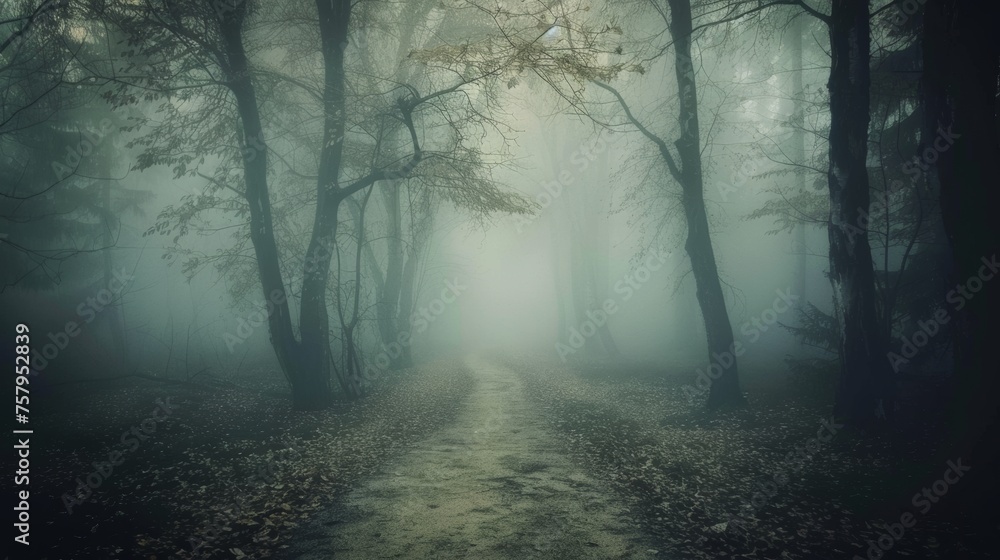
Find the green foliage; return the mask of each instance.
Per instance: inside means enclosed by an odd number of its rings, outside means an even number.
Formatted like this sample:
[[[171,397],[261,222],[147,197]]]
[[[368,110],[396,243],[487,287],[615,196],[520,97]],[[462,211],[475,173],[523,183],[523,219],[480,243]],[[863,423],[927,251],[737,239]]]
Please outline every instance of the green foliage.
[[[540,3],[525,2],[515,9],[500,7],[489,15],[493,23],[479,33],[454,42],[445,42],[414,50],[408,55],[411,59],[427,65],[440,65],[460,71],[466,77],[478,74],[496,75],[511,88],[515,87],[523,74],[530,73],[569,96],[581,92],[589,81],[610,82],[623,72],[643,73],[645,68],[633,62],[610,62],[610,55],[621,54],[622,27],[613,22],[595,26],[588,18],[589,7],[569,8],[562,6],[552,9]],[[456,2],[456,7],[468,7],[468,3]]]

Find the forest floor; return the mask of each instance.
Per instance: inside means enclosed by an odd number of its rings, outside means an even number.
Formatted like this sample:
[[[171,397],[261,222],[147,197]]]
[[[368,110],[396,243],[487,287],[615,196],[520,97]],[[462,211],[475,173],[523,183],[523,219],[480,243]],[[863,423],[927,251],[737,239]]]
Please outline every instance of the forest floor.
[[[990,558],[988,534],[973,535],[954,509],[932,503],[928,512],[911,505],[911,497],[934,482],[946,468],[934,447],[940,422],[915,400],[939,396],[931,386],[905,395],[907,409],[924,411],[916,417],[897,416],[903,431],[861,435],[833,425],[827,395],[782,383],[747,381],[749,407],[711,413],[684,395],[683,386],[693,381],[690,369],[665,375],[662,369],[587,361],[563,365],[540,357],[508,355],[466,360],[475,385],[451,423],[392,462],[296,534],[294,545],[282,558],[690,558],[841,559],[866,558],[872,542],[889,543],[890,553],[874,552],[872,557]],[[916,523],[889,536],[885,523],[895,524],[909,511]],[[799,453],[792,464],[782,466],[788,453]]]
[[[287,557],[316,560],[334,557],[352,560],[383,558],[470,558],[487,559],[526,558],[579,559],[655,558],[656,551],[630,521],[622,501],[614,492],[566,454],[560,438],[546,423],[543,412],[529,400],[524,382],[514,371],[496,362],[473,358],[466,363],[477,383],[452,422],[385,467],[380,475],[367,481],[340,505],[314,521],[289,552]]]
[[[837,429],[827,441],[809,444],[830,415],[829,398],[784,386],[755,384],[753,372],[745,376],[749,407],[713,413],[685,397],[681,387],[693,381],[692,369],[618,365],[596,361],[561,364],[550,358],[504,354],[436,362],[386,376],[378,390],[364,399],[312,414],[289,411],[286,389],[272,371],[202,385],[133,381],[54,388],[33,401],[32,479],[32,537],[38,558],[106,559],[423,558],[719,558],[862,559],[904,512],[913,514],[916,524],[894,537],[887,557],[990,558],[988,535],[974,535],[945,495],[925,512],[911,505],[911,497],[940,478],[947,467],[935,445],[940,418],[924,413],[905,420],[906,432],[860,435]],[[170,397],[173,411],[131,450],[122,435],[148,418],[157,401]],[[85,502],[64,507],[78,480],[100,481]],[[784,456],[813,445],[793,470],[782,467]],[[100,464],[116,449],[124,458],[110,471]],[[920,402],[906,402],[904,410],[926,411]]]
[[[775,372],[746,369],[740,372],[748,406],[732,410],[708,411],[702,399],[688,399],[683,387],[694,383],[694,368],[667,370],[639,365],[617,365],[592,361],[566,365],[506,355],[503,363],[520,374],[536,408],[546,411],[547,424],[560,435],[568,451],[597,476],[607,481],[628,504],[633,522],[652,536],[663,558],[701,559],[734,558],[851,560],[857,558],[998,558],[996,542],[976,519],[977,513],[949,505],[947,493],[930,504],[924,498],[915,508],[911,498],[940,479],[949,466],[942,455],[941,411],[928,403],[945,401],[936,382],[920,382],[899,392],[903,404],[890,431],[863,434],[844,429],[818,431],[832,422],[832,395],[820,379],[792,381]],[[897,525],[906,512],[915,523],[890,536],[885,523]],[[869,551],[875,542],[888,546],[889,552]]]
[[[254,559],[271,557],[288,545],[295,529],[366,478],[377,473],[384,462],[449,423],[475,383],[461,362],[438,362],[417,370],[383,375],[378,391],[357,402],[336,404],[328,410],[308,413],[291,411],[287,389],[276,371],[252,371],[207,383],[180,383],[137,378],[53,387],[32,394],[33,427],[31,465],[32,558],[68,560]],[[173,411],[158,422],[142,440],[132,434],[166,398]],[[79,503],[67,503],[81,482],[91,481],[98,486]],[[118,465],[106,465],[112,452],[119,452]]]

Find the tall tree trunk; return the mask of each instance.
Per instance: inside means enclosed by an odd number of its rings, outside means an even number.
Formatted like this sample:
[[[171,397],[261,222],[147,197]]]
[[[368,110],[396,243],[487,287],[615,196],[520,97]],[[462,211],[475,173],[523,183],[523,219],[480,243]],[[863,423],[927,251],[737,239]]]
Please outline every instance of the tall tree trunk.
[[[787,41],[792,67],[791,83],[792,115],[790,122],[792,129],[790,138],[789,155],[792,162],[802,165],[805,161],[805,106],[803,80],[803,51],[804,17],[796,17],[788,28]],[[792,248],[795,261],[795,271],[796,295],[806,301],[807,263],[806,223],[800,221],[795,228]],[[795,167],[795,189],[799,192],[806,191],[806,175],[804,167]]]
[[[690,259],[696,284],[697,296],[705,322],[710,360],[715,360],[714,356],[732,352],[734,337],[727,311],[711,240],[704,198],[696,81],[691,53],[692,39],[692,16],[690,0],[668,0],[671,9],[670,24],[675,53],[675,70],[678,90],[680,137],[675,143],[679,158],[679,172],[682,189],[682,203],[687,223],[686,251]],[[722,373],[711,385],[707,404],[710,408],[743,404],[745,400],[740,389],[736,361],[733,355],[732,366],[722,369]]]
[[[364,395],[364,384],[361,376],[362,366],[362,358],[359,345],[356,339],[357,327],[361,319],[360,305],[362,297],[361,291],[362,281],[362,257],[366,243],[365,213],[374,187],[370,185],[365,191],[358,213],[360,218],[356,225],[356,246],[354,262],[354,277],[351,286],[351,294],[349,298],[342,297],[343,291],[338,288],[336,307],[341,330],[340,344],[341,354],[340,369],[336,368],[337,364],[331,360],[331,367],[344,394],[359,397]],[[336,278],[337,283],[343,275],[341,254],[338,250]],[[345,298],[351,305],[350,311],[345,311]]]
[[[939,178],[942,221],[952,253],[951,281],[973,297],[948,296],[945,308],[951,313],[957,388],[949,416],[952,433],[950,453],[959,454],[974,467],[969,474],[972,482],[963,482],[958,508],[984,513],[974,517],[991,531],[997,524],[996,500],[1000,499],[1000,485],[996,480],[1000,431],[996,400],[1000,384],[996,371],[996,340],[1000,307],[1000,280],[990,278],[996,274],[996,256],[1000,242],[1000,221],[996,217],[995,193],[998,182],[997,163],[1000,159],[1000,126],[997,83],[1000,78],[1000,46],[994,29],[1000,13],[997,3],[975,3],[952,0],[927,0],[923,28],[923,93],[925,125],[918,157],[929,163],[926,151],[937,152],[936,170]],[[972,294],[973,277],[983,283],[982,290]]]
[[[370,279],[374,285],[375,301],[381,300],[385,280],[377,258],[376,257],[371,243],[365,243],[363,247],[363,256],[369,270]],[[354,224],[365,223],[361,214],[361,205],[352,197],[348,197],[345,202]]]
[[[323,97],[323,141],[319,156],[316,206],[311,235],[304,260],[299,316],[299,340],[293,333],[288,299],[281,273],[268,190],[267,150],[254,84],[243,41],[243,27],[248,11],[247,3],[240,3],[219,14],[222,51],[217,53],[228,87],[236,100],[244,141],[244,194],[250,214],[250,238],[254,247],[261,284],[268,307],[268,329],[278,362],[292,388],[293,407],[302,411],[326,408],[332,402],[330,330],[326,297],[332,258],[335,251],[339,206],[349,196],[382,181],[408,177],[423,158],[413,120],[413,108],[431,98],[400,97],[396,104],[402,121],[409,131],[413,152],[408,162],[396,170],[376,169],[350,184],[340,185],[346,124],[344,49],[348,46],[348,33],[352,4],[351,0],[316,0],[324,72]],[[348,396],[359,396],[360,373],[356,368],[350,379],[339,379],[345,386],[354,388]],[[359,275],[363,248],[358,246],[356,269]],[[356,354],[350,354],[351,363],[359,363]]]
[[[220,23],[229,69],[229,87],[236,99],[244,138],[244,168],[245,196],[250,214],[250,237],[254,248],[263,296],[271,304],[268,323],[271,342],[280,366],[293,390],[293,405],[297,408],[317,408],[313,400],[325,402],[329,399],[329,387],[324,388],[301,367],[303,362],[299,358],[299,344],[293,335],[289,304],[280,269],[278,252],[275,240],[267,180],[267,152],[255,89],[251,79],[242,36],[244,10],[234,10]],[[318,388],[313,397],[304,396],[310,388]]]
[[[403,267],[399,300],[399,309],[396,323],[402,329],[409,331],[414,307],[415,293],[418,280],[418,272],[426,247],[430,242],[433,232],[433,225],[436,210],[432,198],[432,194],[428,192],[423,192],[415,210],[411,201],[410,212],[410,236],[411,242],[407,250],[407,258]],[[398,362],[398,367],[403,368],[412,367],[413,363],[412,352],[412,344],[405,344]]]
[[[378,327],[384,344],[388,345],[394,342],[399,334],[401,326],[396,322],[400,300],[404,263],[402,216],[399,186],[391,182],[381,185],[381,191],[388,222],[387,241],[387,262],[381,299],[376,304],[376,311]],[[399,368],[399,363],[392,363],[391,368]]]
[[[411,323],[410,319],[414,306],[414,293],[416,285],[416,274],[421,256],[420,251],[412,247],[408,251],[407,258],[402,271],[399,304],[399,311],[396,323],[399,328],[409,332]],[[408,368],[413,366],[412,345],[408,343],[403,346],[395,367],[400,368]]]
[[[869,208],[869,182],[867,164],[868,129],[870,118],[870,19],[868,3],[855,0],[833,0],[829,24],[832,64],[829,84],[831,119],[828,179],[831,211],[828,228],[830,275],[834,296],[836,317],[840,326],[841,372],[834,413],[851,425],[865,425],[873,422],[886,394],[888,371],[883,333],[877,321],[874,270],[865,219]]]
[[[676,160],[666,142],[647,128],[634,116],[620,93],[609,85],[594,80],[590,82],[613,94],[631,123],[648,139],[656,145],[672,177],[681,185],[682,195],[681,200],[687,223],[687,235],[685,248],[691,262],[696,288],[696,296],[704,320],[710,365],[718,365],[719,372],[711,384],[707,405],[711,408],[743,405],[745,401],[740,388],[732,327],[729,320],[711,240],[704,198],[696,81],[691,53],[693,24],[690,0],[668,0],[670,10],[666,20],[671,32],[675,54],[675,70],[678,92],[680,137],[673,143],[679,155]]]
[[[112,231],[114,219],[114,213],[112,203],[112,192],[111,180],[105,178],[102,182],[101,190],[102,194],[102,215],[103,229],[102,236],[103,280],[105,289],[111,290],[114,276],[114,261],[111,247],[114,242]],[[112,291],[115,299],[105,312],[107,322],[112,338],[114,357],[114,366],[125,372],[127,365],[127,351],[121,310],[123,293]],[[106,159],[106,164],[102,171],[105,177],[110,177],[110,159]]]
[[[347,43],[351,7],[350,0],[317,0],[317,5],[324,69],[324,109],[323,140],[318,170],[316,211],[304,269],[300,315],[300,336],[299,357],[304,377],[297,395],[293,386],[293,399],[303,408],[325,408],[330,402],[330,370],[329,321],[326,298],[332,255],[336,241],[338,209],[345,196],[340,191],[340,178],[346,122],[344,48]]]

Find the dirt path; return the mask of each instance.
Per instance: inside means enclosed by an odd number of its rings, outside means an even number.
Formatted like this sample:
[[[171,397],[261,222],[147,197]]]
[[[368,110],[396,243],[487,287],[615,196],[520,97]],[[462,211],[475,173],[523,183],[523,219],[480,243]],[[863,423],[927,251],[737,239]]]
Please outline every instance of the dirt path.
[[[419,444],[347,497],[342,507],[327,513],[314,526],[326,528],[313,531],[297,544],[296,558],[335,558],[351,559],[394,558],[658,558],[630,523],[627,512],[613,493],[561,452],[561,443],[544,425],[540,411],[532,409],[516,372],[476,357],[467,361],[478,383],[455,422]]]

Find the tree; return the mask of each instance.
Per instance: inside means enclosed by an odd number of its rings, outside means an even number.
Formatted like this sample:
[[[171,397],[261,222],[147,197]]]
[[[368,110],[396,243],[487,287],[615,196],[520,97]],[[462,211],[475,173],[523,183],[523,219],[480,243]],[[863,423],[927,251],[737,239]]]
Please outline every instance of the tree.
[[[49,290],[59,284],[61,272],[74,265],[82,252],[72,241],[86,229],[78,214],[70,215],[75,206],[55,197],[58,192],[79,197],[80,191],[65,188],[76,173],[81,158],[71,152],[84,138],[67,121],[65,111],[79,104],[81,99],[70,76],[74,68],[74,55],[82,47],[68,35],[65,17],[70,13],[65,5],[48,2],[10,2],[0,6],[0,87],[4,93],[0,101],[0,176],[3,180],[0,195],[4,205],[0,220],[0,255],[6,264],[2,273],[3,289],[12,286]]]
[[[99,6],[94,15],[118,27],[128,36],[131,49],[123,54],[152,60],[149,69],[133,80],[117,78],[118,89],[109,96],[118,105],[135,103],[137,89],[151,97],[165,100],[163,123],[143,138],[147,149],[138,166],[173,164],[178,175],[196,175],[207,154],[217,154],[229,161],[242,155],[242,189],[236,189],[244,201],[261,291],[268,306],[268,329],[278,362],[292,389],[293,406],[298,409],[320,409],[331,403],[331,337],[327,294],[342,202],[377,183],[411,177],[418,166],[432,164],[440,155],[423,149],[417,127],[428,120],[425,110],[461,126],[463,88],[474,88],[499,72],[497,67],[481,68],[425,95],[410,84],[392,84],[387,91],[373,92],[376,97],[393,99],[382,107],[387,115],[402,122],[411,148],[403,159],[386,164],[377,151],[361,166],[345,152],[354,105],[348,103],[349,89],[345,60],[354,5],[348,1],[316,1],[312,15],[295,5],[317,27],[303,29],[307,34],[318,32],[318,51],[312,53],[323,69],[317,84],[308,82],[312,78],[261,70],[266,61],[252,62],[249,46],[256,25],[267,26],[268,7],[251,1],[218,6],[210,2],[167,3],[151,2],[141,6],[123,1]],[[285,284],[276,236],[270,186],[272,150],[262,107],[271,108],[259,94],[261,84],[295,87],[296,94],[317,102],[321,117],[316,148],[314,210],[301,270],[297,335],[292,325],[291,304],[293,292]],[[504,192],[488,181],[470,181],[448,193],[450,199],[476,212],[508,211],[523,212],[528,208],[517,196]],[[224,142],[233,124],[240,130],[241,146],[235,150]],[[212,179],[218,189],[229,188],[228,168]],[[195,110],[180,111],[170,97],[191,101]],[[183,221],[175,221],[169,229],[183,232]],[[193,156],[184,149],[189,145],[201,153]],[[359,387],[357,377],[342,385]]]
[[[805,29],[802,17],[795,17],[786,31],[787,41],[791,63],[791,80],[792,116],[789,123],[792,130],[789,140],[789,159],[798,166],[803,165],[806,160],[805,141],[805,92],[803,86],[803,36]],[[793,253],[796,259],[795,278],[796,286],[795,293],[805,300],[807,296],[807,257],[806,228],[807,224],[803,221],[796,226],[794,232]],[[795,190],[803,193],[806,189],[807,177],[806,168],[795,167]]]
[[[697,83],[692,55],[693,36],[692,9],[690,0],[667,0],[666,7],[654,2],[654,6],[666,24],[673,41],[675,77],[677,85],[679,138],[673,142],[677,154],[676,158],[665,140],[651,131],[636,118],[618,90],[600,81],[592,81],[595,85],[611,93],[625,112],[629,122],[656,146],[673,179],[682,187],[681,201],[687,226],[685,248],[691,263],[696,286],[696,294],[704,321],[708,345],[708,361],[715,361],[714,356],[734,355],[734,338],[713,249],[705,205],[697,89]],[[734,356],[729,367],[720,367],[721,373],[711,384],[707,405],[711,408],[744,404],[745,400],[739,386],[738,367]]]
[[[915,151],[918,139],[920,115],[918,109],[919,48],[912,28],[893,26],[873,27],[879,47],[871,54],[871,81],[868,168],[870,207],[860,213],[858,224],[844,228],[855,234],[865,230],[871,248],[877,323],[887,341],[894,336],[910,337],[920,328],[917,321],[933,314],[945,285],[939,272],[942,262],[940,218],[935,202],[937,186],[907,155]],[[780,186],[770,189],[776,196],[750,214],[750,218],[771,217],[777,227],[769,233],[796,232],[806,225],[829,225],[830,203],[828,196],[799,187],[787,189]],[[811,306],[799,312],[802,323],[791,329],[806,344],[834,350],[830,367],[839,368],[840,334],[835,315],[825,319],[823,311]],[[946,337],[935,337],[919,356],[909,359],[898,359],[898,346],[886,361],[898,372],[933,364],[936,351],[944,352]],[[807,160],[796,145],[797,141],[777,159],[788,168],[775,174],[829,168],[828,155],[818,155]],[[829,125],[821,119],[804,129],[803,112],[796,109],[789,124],[796,131],[807,130],[818,138],[829,137]],[[824,361],[790,359],[789,364],[802,373],[808,368],[825,371],[826,367],[812,367]],[[825,114],[828,110],[825,98],[811,101],[813,115]],[[887,378],[882,397],[891,396],[893,384]],[[896,408],[884,402],[881,412]],[[805,98],[792,92],[792,97],[798,102]],[[793,38],[798,33],[790,30],[793,35],[792,50],[798,50]],[[802,14],[794,14],[793,23],[801,20]],[[880,22],[876,12],[870,19]]]
[[[830,203],[830,214],[828,223],[830,278],[834,293],[835,316],[840,329],[840,377],[835,406],[835,415],[854,425],[871,425],[888,388],[888,364],[885,358],[886,340],[877,320],[874,271],[866,221],[870,205],[868,167],[868,132],[870,120],[870,16],[868,3],[849,0],[832,0],[830,16],[819,12],[800,0],[785,3],[798,6],[826,24],[829,31],[831,55],[831,71],[828,84],[831,121],[829,140],[828,180]]]
[[[974,285],[997,273],[997,243],[1000,238],[1000,221],[995,217],[996,162],[1000,160],[1000,120],[997,105],[1000,70],[1000,46],[993,28],[1000,14],[995,3],[980,4],[950,0],[928,0],[924,8],[922,42],[923,75],[922,92],[924,119],[920,145],[916,155],[919,161],[934,163],[940,186],[940,201],[943,223],[951,253],[948,289],[963,290],[958,303],[949,296],[948,309],[952,312],[956,390],[949,417],[953,435],[951,447],[977,466],[980,479],[969,488],[963,501],[972,511],[991,512],[978,518],[984,527],[994,528],[997,516],[993,505],[1000,494],[993,476],[998,460],[996,341],[1000,311],[1000,293],[995,286],[984,286],[976,294],[970,291]],[[948,136],[954,141],[947,150],[939,149]]]
[[[835,312],[841,331],[841,373],[834,413],[853,425],[869,425],[877,418],[876,412],[885,395],[888,373],[884,331],[878,327],[871,250],[863,217],[870,208],[869,181],[867,164],[870,109],[870,16],[867,2],[834,0],[828,21],[831,49],[831,73],[829,82],[831,123],[829,149],[829,185],[831,209],[828,229],[830,244],[830,276],[834,291]]]

